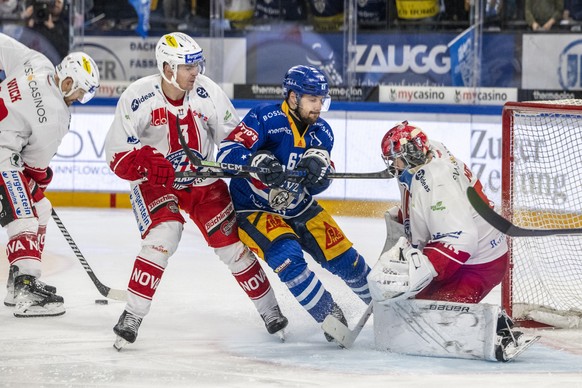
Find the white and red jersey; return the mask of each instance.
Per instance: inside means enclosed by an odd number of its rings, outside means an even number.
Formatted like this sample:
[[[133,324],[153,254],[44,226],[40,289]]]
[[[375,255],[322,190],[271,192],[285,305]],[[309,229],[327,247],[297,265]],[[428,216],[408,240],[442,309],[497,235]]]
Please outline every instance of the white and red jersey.
[[[0,85],[0,171],[21,170],[24,164],[39,170],[47,167],[69,129],[70,119],[70,112],[54,79],[55,69],[51,62],[42,54],[30,49],[7,35],[0,33],[0,69],[4,70],[6,78]]]
[[[485,197],[480,183],[463,162],[456,158],[440,143],[431,141],[430,147],[433,157],[428,163],[416,169],[402,173],[399,179],[402,196],[401,210],[406,234],[411,244],[422,250],[437,267],[439,261],[443,263],[451,260],[457,264],[472,265],[488,263],[500,258],[507,250],[505,236],[490,225],[478,215],[467,199],[466,194],[467,187],[472,186]]]
[[[147,145],[151,146],[161,153],[173,164],[176,171],[186,171],[193,170],[180,144],[178,133],[178,116],[180,129],[190,149],[201,159],[214,161],[216,147],[236,126],[240,120],[231,102],[222,89],[209,78],[201,74],[197,75],[193,90],[186,93],[183,101],[177,102],[167,99],[162,90],[160,74],[145,77],[132,83],[121,96],[118,102],[113,123],[106,138],[105,146],[107,161],[116,175],[130,181],[138,181],[142,178],[132,162],[133,158],[127,156],[133,151]],[[185,178],[176,178],[174,188],[183,188],[193,185],[209,185],[217,179]]]

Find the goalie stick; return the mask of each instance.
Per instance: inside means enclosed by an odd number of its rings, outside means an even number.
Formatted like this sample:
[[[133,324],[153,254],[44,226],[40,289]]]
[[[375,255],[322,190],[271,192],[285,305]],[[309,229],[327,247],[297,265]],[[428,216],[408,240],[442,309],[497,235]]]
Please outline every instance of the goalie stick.
[[[356,325],[353,330],[351,330],[334,316],[329,314],[322,323],[322,330],[329,335],[334,338],[339,345],[345,348],[350,348],[353,344],[373,312],[373,302],[371,302]]]
[[[113,289],[100,282],[71,236],[61,220],[54,209],[52,209],[52,217],[61,232],[83,267],[93,282],[100,294],[108,298],[121,301],[127,301],[127,294],[125,290]]]
[[[479,215],[495,228],[508,236],[515,237],[539,237],[555,235],[573,235],[582,234],[582,228],[556,229],[529,229],[518,227],[500,215],[485,202],[479,195],[473,187],[467,187],[467,196],[471,204],[475,209]]]

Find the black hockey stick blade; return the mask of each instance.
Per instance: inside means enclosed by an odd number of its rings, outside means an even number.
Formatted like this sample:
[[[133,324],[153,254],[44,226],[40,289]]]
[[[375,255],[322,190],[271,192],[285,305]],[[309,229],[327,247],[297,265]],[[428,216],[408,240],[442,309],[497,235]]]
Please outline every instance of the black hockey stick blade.
[[[52,208],[52,217],[55,222],[84,269],[93,282],[100,294],[108,298],[121,301],[127,301],[127,294],[125,290],[113,289],[105,285],[97,278],[89,264],[71,236],[55,210]]]
[[[382,171],[374,172],[331,172],[325,175],[329,179],[391,179],[396,176],[393,170],[388,168]]]
[[[471,204],[475,209],[479,215],[495,228],[505,234],[512,237],[539,237],[555,235],[573,235],[582,234],[582,228],[556,229],[527,229],[516,226],[500,215],[485,202],[479,195],[473,187],[467,187],[467,196]]]

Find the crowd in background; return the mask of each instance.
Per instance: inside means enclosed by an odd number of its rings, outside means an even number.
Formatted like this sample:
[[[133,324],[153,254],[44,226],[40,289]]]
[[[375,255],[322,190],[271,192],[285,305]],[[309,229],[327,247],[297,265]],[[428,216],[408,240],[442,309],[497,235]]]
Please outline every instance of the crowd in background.
[[[76,9],[71,9],[70,0],[0,0],[0,24],[18,24],[38,32],[52,43],[61,58],[68,51],[70,26],[83,27],[86,33],[133,33],[138,21],[137,13],[130,1],[78,0],[74,2]],[[475,0],[429,0],[421,2],[410,0],[359,0],[356,7],[356,23],[359,31],[412,30],[461,31],[470,26],[476,12],[472,5]],[[294,23],[318,32],[343,31],[345,22],[344,1],[320,0],[224,0],[222,28],[234,34],[255,29],[267,29],[280,23]],[[582,24],[582,0],[483,0],[481,14],[488,30],[558,31],[579,31]],[[161,35],[169,31],[182,31],[190,33],[202,33],[209,30],[211,20],[217,19],[210,0],[150,0],[150,35]]]

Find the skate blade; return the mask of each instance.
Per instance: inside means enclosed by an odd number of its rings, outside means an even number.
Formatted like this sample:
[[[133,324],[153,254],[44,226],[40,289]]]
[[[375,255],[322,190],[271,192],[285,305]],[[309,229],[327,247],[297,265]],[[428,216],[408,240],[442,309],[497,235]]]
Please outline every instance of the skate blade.
[[[514,360],[522,353],[541,338],[541,336],[537,336],[526,340],[526,342],[520,346],[513,352],[509,355],[507,356],[507,360],[504,362],[510,362]]]
[[[62,303],[49,303],[44,306],[40,306],[32,304],[24,303],[19,303],[16,307],[16,309],[13,314],[14,316],[19,318],[40,317],[47,317],[58,316],[63,315],[66,311]]]
[[[121,337],[119,336],[117,336],[113,345],[113,346],[118,352],[122,350],[129,342]]]
[[[279,338],[282,343],[286,342],[286,338],[287,334],[285,330],[286,329],[282,329],[277,332],[273,334],[275,335]]]

